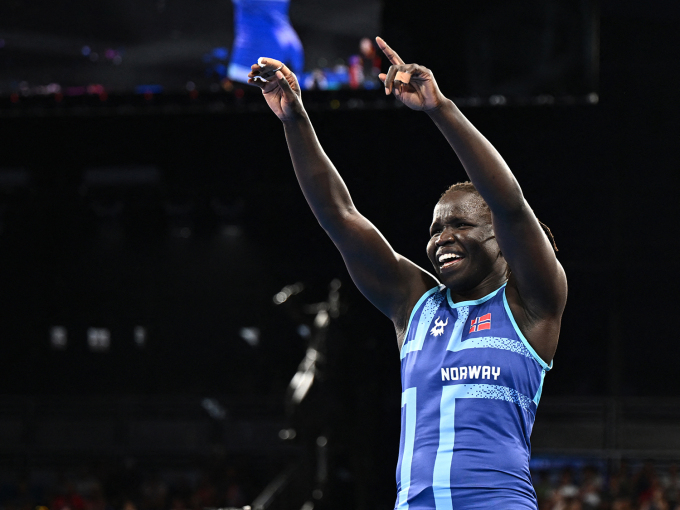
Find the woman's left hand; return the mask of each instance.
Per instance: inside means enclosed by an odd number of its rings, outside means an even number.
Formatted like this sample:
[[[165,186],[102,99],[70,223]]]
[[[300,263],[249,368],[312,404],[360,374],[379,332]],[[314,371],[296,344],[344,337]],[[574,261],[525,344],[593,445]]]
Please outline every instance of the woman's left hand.
[[[384,82],[386,95],[392,93],[404,104],[414,110],[427,111],[439,108],[446,100],[439,88],[430,70],[417,64],[405,64],[395,51],[390,48],[381,37],[377,37],[375,41],[392,64],[387,73],[380,73],[379,78]]]

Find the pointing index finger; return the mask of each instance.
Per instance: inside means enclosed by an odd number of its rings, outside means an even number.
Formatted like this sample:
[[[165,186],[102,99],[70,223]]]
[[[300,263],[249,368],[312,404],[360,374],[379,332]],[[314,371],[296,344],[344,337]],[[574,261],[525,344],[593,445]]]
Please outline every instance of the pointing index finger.
[[[386,56],[391,63],[395,65],[402,65],[405,63],[394,50],[392,50],[390,46],[380,37],[376,37],[376,41],[379,47]]]

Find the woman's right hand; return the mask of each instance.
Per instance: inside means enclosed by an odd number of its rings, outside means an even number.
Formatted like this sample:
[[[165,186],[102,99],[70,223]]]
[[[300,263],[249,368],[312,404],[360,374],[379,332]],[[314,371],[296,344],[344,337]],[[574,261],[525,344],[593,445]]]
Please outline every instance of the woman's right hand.
[[[281,121],[295,120],[305,113],[301,100],[301,90],[296,76],[288,67],[278,60],[267,58],[260,58],[257,63],[252,65],[248,82],[261,88],[268,105]],[[267,82],[260,78],[266,76]]]

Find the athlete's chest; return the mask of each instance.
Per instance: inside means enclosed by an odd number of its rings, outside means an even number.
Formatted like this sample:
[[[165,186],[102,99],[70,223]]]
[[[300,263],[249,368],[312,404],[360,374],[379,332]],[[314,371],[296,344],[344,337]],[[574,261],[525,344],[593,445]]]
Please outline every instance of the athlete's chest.
[[[515,358],[524,348],[508,323],[502,300],[490,300],[478,305],[453,306],[440,296],[434,295],[431,300],[423,305],[410,325],[402,351],[402,379],[405,387],[454,383],[498,383],[502,368],[508,373],[515,361],[523,364],[522,356]]]

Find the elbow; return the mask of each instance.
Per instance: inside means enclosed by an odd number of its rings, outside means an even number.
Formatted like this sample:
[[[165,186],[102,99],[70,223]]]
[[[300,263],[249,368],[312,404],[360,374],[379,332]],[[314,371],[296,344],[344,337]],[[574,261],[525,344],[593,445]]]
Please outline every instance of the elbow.
[[[321,227],[330,235],[345,228],[352,223],[359,213],[353,205],[346,207],[331,207],[325,208],[317,214],[317,219]]]
[[[511,216],[520,215],[531,209],[524,196],[519,184],[515,182],[502,187],[502,189],[496,190],[490,192],[480,193],[487,203],[489,207],[494,214],[499,214]]]
[[[521,193],[513,200],[508,200],[504,206],[505,214],[511,217],[522,217],[528,215],[526,213],[533,214],[533,211]]]
[[[503,197],[503,200],[491,204],[490,202],[489,206],[494,216],[501,216],[510,219],[517,219],[525,217],[528,214],[534,214],[528,203],[521,194],[517,197]]]

